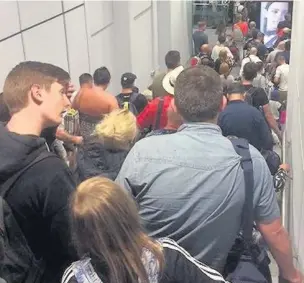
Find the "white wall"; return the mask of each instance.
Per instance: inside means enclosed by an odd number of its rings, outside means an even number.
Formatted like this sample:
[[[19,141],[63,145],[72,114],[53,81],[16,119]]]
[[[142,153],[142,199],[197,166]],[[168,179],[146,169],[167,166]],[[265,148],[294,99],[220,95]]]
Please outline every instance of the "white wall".
[[[285,190],[283,213],[285,217],[285,224],[289,230],[294,249],[295,261],[304,272],[304,103],[303,88],[304,74],[302,67],[304,63],[303,52],[304,48],[303,29],[303,23],[304,1],[294,1],[293,20],[292,47],[290,67],[289,80],[288,107],[287,112],[288,114],[285,140],[285,153],[286,161],[291,164],[292,170],[292,179],[290,183],[290,187]]]
[[[78,76],[85,72],[93,73],[96,68],[107,65],[112,75],[112,82],[109,89],[116,94],[120,88],[120,77],[123,72],[133,72],[138,76],[137,85],[142,89],[146,88],[151,80],[151,72],[160,68],[164,68],[164,55],[171,49],[176,49],[180,51],[184,62],[189,58],[189,40],[187,27],[188,17],[185,1],[158,1],[147,0],[143,1],[0,1],[0,53],[1,57],[0,74],[0,92],[6,76],[10,69],[22,60],[36,60],[55,64],[69,71],[73,82],[78,85]]]

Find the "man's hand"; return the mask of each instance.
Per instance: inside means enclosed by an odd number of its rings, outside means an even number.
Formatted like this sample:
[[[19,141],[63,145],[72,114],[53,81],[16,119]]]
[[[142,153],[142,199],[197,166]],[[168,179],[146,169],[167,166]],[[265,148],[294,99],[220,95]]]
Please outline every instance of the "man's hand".
[[[304,282],[304,278],[303,274],[299,273],[301,272],[297,270],[295,272],[295,276],[291,278],[286,278],[282,273],[282,277],[286,282],[287,283],[302,283]]]
[[[287,172],[291,171],[290,170],[290,165],[285,163],[284,163],[282,164],[281,164],[279,168],[285,170]]]
[[[83,137],[81,136],[76,136],[73,138],[74,144],[81,145],[83,142]]]

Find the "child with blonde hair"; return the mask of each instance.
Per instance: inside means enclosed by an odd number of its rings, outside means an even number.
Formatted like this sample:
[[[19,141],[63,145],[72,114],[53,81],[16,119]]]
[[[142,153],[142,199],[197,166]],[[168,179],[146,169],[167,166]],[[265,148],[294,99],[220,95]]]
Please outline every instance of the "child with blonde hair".
[[[79,183],[80,182],[94,176],[102,175],[108,178],[114,180],[118,174],[124,160],[132,146],[137,136],[138,132],[136,121],[136,117],[127,109],[119,109],[113,111],[105,116],[103,120],[96,126],[94,134],[83,142],[85,143],[78,148],[76,155],[75,173],[75,177]]]

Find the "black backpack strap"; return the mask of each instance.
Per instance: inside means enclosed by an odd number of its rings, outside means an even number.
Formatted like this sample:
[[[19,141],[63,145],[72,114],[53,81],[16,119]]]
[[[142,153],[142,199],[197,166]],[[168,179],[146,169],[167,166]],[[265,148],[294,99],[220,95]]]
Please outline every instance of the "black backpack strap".
[[[236,152],[241,158],[241,166],[243,170],[245,185],[245,201],[243,209],[242,218],[243,237],[248,247],[252,241],[252,234],[254,221],[253,204],[253,189],[254,185],[253,166],[251,156],[249,149],[249,144],[247,140],[239,138],[231,137],[230,140]]]
[[[159,129],[160,126],[161,116],[163,109],[164,104],[164,100],[161,96],[161,98],[159,98],[159,101],[157,110],[156,117],[154,125],[153,130],[155,130]]]
[[[130,96],[130,98],[129,102],[134,104],[135,101],[139,95],[139,93],[133,92]]]
[[[51,156],[56,156],[55,154],[48,151],[47,151],[45,147],[43,147],[36,152],[34,156],[29,156],[26,163],[27,165],[12,176],[5,182],[0,186],[0,197],[5,198],[8,192],[13,186],[16,182],[26,171],[39,162]]]

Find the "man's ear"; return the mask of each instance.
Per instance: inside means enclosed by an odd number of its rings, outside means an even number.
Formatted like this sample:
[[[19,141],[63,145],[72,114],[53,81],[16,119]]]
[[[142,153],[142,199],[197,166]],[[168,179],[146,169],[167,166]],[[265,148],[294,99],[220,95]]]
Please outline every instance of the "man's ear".
[[[35,103],[40,104],[43,102],[43,95],[42,91],[41,86],[37,84],[33,84],[30,89],[30,94],[29,92],[30,97]]]
[[[221,107],[220,108],[220,112],[224,110],[226,108],[227,104],[227,98],[224,94],[222,97]]]
[[[170,103],[170,107],[172,108],[174,112],[177,112],[177,109],[175,103],[175,99],[173,98]]]

